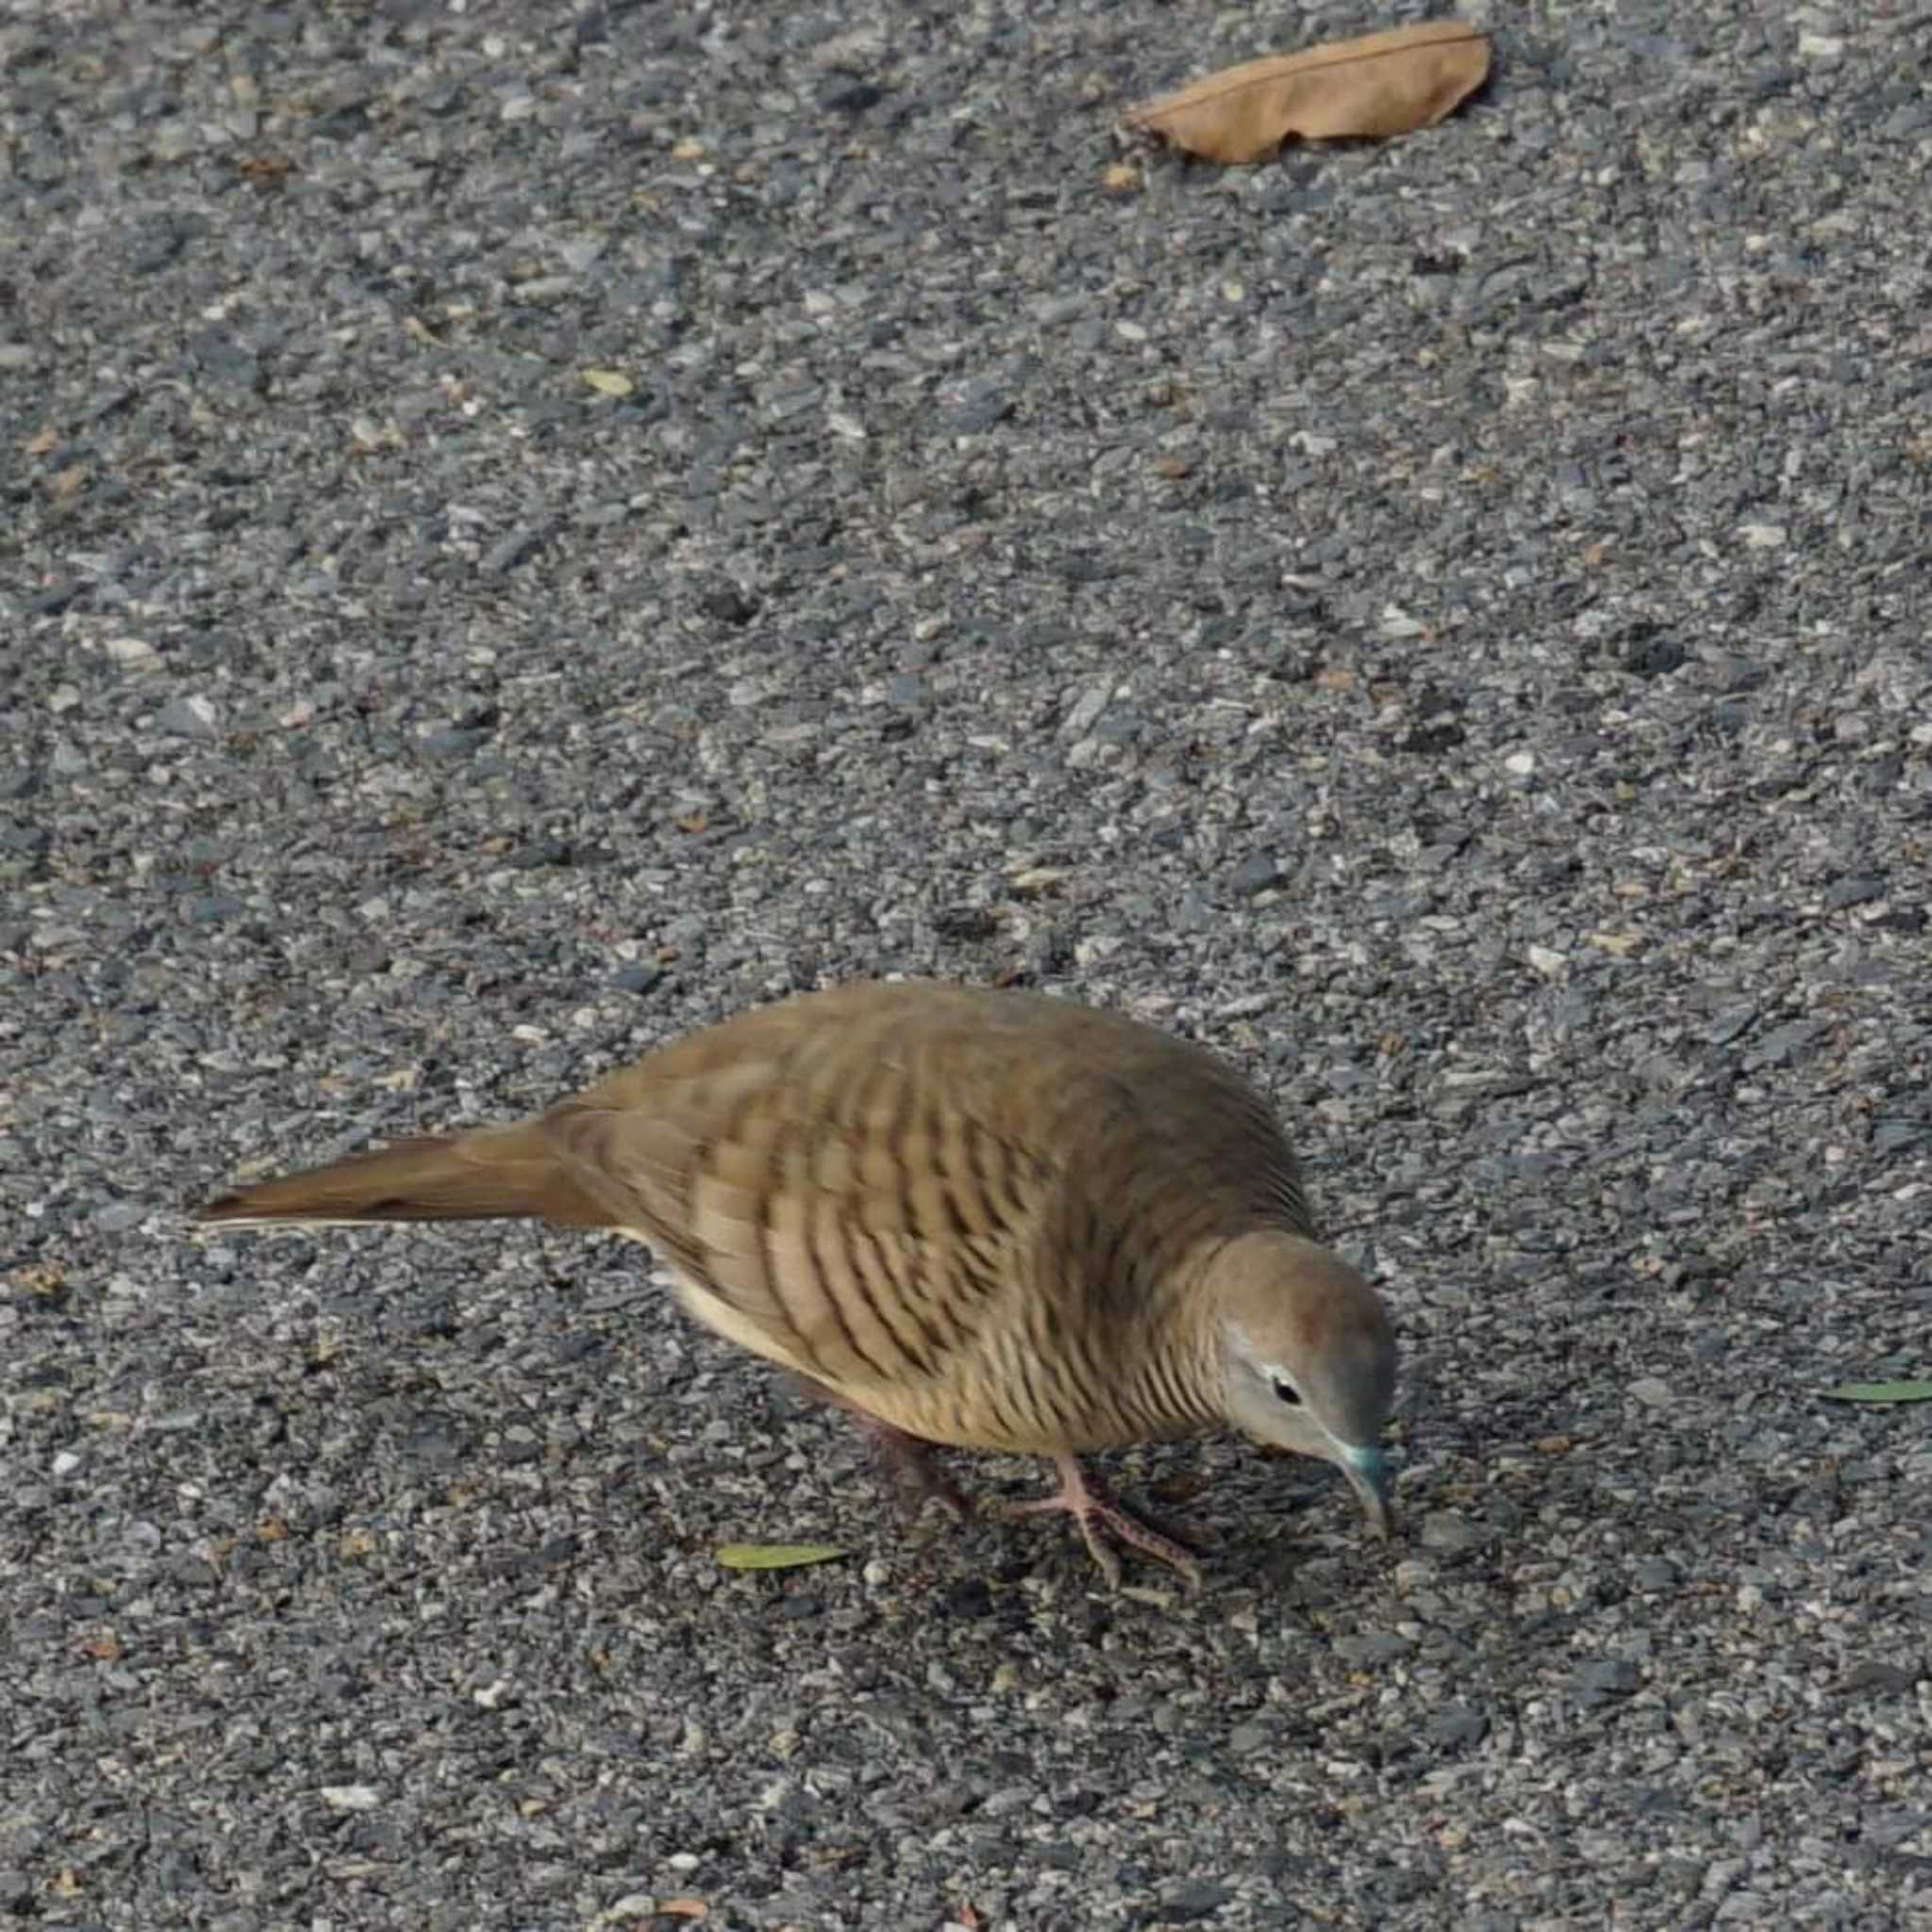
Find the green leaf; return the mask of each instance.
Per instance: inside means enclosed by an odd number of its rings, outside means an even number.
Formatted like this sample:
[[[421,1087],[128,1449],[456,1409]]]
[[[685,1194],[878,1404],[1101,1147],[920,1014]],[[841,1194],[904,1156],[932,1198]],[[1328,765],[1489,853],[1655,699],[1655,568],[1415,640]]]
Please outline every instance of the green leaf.
[[[817,1543],[772,1544],[733,1543],[722,1546],[716,1551],[716,1560],[724,1568],[738,1570],[770,1570],[807,1566],[843,1557],[849,1553],[837,1546]]]
[[[1822,1391],[1825,1399],[1869,1404],[1902,1404],[1932,1401],[1932,1379],[1864,1383],[1845,1383]]]

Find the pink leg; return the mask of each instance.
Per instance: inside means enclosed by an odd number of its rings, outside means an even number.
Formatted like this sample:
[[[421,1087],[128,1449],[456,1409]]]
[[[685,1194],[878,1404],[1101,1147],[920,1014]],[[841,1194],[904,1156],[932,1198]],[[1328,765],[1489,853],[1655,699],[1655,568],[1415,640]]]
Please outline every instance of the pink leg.
[[[1049,1495],[1005,1506],[1003,1513],[1012,1516],[1061,1511],[1074,1515],[1089,1552],[1112,1587],[1119,1587],[1122,1572],[1119,1558],[1102,1536],[1104,1529],[1123,1543],[1174,1567],[1197,1590],[1201,1584],[1201,1572],[1194,1555],[1182,1545],[1136,1518],[1114,1499],[1098,1478],[1087,1475],[1075,1456],[1062,1454],[1055,1458],[1062,1481],[1059,1490]]]

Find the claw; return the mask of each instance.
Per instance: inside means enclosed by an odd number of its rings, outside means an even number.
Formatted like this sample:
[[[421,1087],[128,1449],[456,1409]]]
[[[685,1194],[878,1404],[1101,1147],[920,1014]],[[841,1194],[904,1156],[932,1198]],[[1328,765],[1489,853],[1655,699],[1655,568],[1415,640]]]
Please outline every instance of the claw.
[[[1118,1588],[1123,1574],[1120,1558],[1102,1535],[1107,1531],[1124,1545],[1174,1567],[1195,1591],[1202,1586],[1202,1573],[1195,1556],[1182,1544],[1140,1520],[1120,1504],[1097,1478],[1087,1474],[1074,1456],[1062,1455],[1054,1458],[1061,1477],[1061,1487],[1051,1495],[1003,1505],[1002,1513],[1013,1517],[1059,1511],[1074,1515],[1089,1553],[1112,1588]]]

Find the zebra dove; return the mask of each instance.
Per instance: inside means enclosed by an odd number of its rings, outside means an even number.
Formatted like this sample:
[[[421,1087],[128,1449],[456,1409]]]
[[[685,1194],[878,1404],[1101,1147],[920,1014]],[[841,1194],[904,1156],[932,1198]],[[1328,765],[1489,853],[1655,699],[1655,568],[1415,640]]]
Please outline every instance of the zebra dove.
[[[1091,1452],[1230,1424],[1264,1442],[1337,1464],[1381,1537],[1390,1530],[1389,1473],[1377,1440],[1391,1402],[1397,1357],[1385,1311],[1362,1275],[1315,1241],[1294,1157],[1262,1097],[1209,1052],[1126,1018],[1043,995],[920,983],[858,983],[755,1009],[667,1046],[524,1124],[416,1140],[223,1195],[197,1219],[230,1225],[539,1217],[557,1225],[613,1229],[646,1242],[676,1275],[684,1307],[704,1325],[796,1374],[865,1423],[903,1468],[930,1491],[961,1501],[927,1459],[932,1444],[1053,1457],[1059,1489],[1007,1512],[1067,1511],[1109,1581],[1121,1571],[1106,1535],[1200,1579],[1191,1552],[1130,1514],[1078,1460]]]

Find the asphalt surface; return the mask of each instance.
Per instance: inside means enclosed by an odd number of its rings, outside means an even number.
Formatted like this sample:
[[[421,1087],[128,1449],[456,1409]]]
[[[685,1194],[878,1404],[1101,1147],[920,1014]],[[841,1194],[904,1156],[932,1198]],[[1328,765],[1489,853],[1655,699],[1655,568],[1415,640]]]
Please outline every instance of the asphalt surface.
[[[0,1918],[96,1928],[739,1928],[1932,1926],[1932,1407],[1827,1402],[1836,1383],[1932,1373],[1932,941],[1925,924],[1932,816],[1932,12],[1636,0],[1491,10],[1493,81],[1438,130],[1219,172],[1117,138],[1119,108],[1200,71],[1389,17],[1119,5],[15,5],[0,30]],[[1229,1052],[1279,1099],[1335,1239],[1385,1285],[1405,1342],[1401,1542],[1371,1546],[1332,1474],[1218,1441],[1117,1457],[1113,1477],[1215,1539],[1199,1597],[1142,1565],[1110,1596],[1061,1524],[904,1523],[850,1428],[683,1322],[637,1249],[514,1226],[211,1239],[180,1211],[241,1175],[547,1103],[658,1041],[789,989],[887,972],[1021,981],[1139,1012]],[[721,1570],[723,1542],[833,1541],[845,1559],[773,1577]],[[961,1457],[969,1489],[1022,1494],[1035,1469]]]

